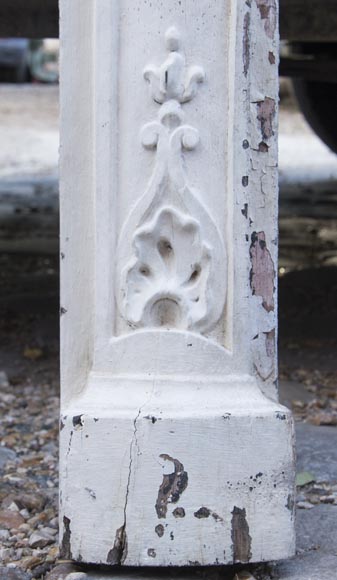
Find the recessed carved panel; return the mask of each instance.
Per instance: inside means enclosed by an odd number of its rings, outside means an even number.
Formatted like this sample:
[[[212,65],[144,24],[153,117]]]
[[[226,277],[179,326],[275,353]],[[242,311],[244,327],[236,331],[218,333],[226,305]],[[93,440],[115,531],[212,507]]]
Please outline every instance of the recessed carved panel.
[[[144,77],[149,83],[151,96],[160,105],[157,120],[148,123],[141,129],[141,142],[145,149],[157,151],[154,166],[147,189],[131,211],[122,229],[118,247],[118,281],[117,296],[120,313],[130,328],[150,328],[159,327],[184,329],[199,332],[205,332],[213,328],[223,312],[226,292],[226,253],[222,237],[204,202],[206,195],[202,192],[195,191],[189,186],[185,166],[185,154],[199,146],[199,133],[197,129],[184,123],[184,113],[181,105],[196,97],[198,85],[205,81],[205,74],[201,66],[186,67],[185,58],[181,52],[179,34],[175,28],[170,28],[166,34],[166,45],[170,55],[160,67],[150,65],[145,68]]]

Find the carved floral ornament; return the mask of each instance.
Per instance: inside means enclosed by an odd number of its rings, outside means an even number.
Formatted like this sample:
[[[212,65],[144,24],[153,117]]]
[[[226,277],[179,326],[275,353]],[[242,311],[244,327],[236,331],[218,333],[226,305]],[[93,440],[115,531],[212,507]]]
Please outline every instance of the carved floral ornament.
[[[176,28],[170,28],[166,33],[166,45],[169,55],[161,66],[148,65],[144,71],[144,78],[148,82],[153,100],[161,106],[156,120],[145,125],[141,131],[141,141],[145,149],[156,150],[155,164],[147,189],[131,211],[122,229],[118,249],[118,280],[117,297],[120,312],[128,325],[136,329],[157,327],[181,329],[205,333],[213,328],[222,314],[225,302],[227,279],[226,254],[222,238],[214,221],[202,200],[206,195],[190,189],[184,166],[184,152],[191,151],[199,144],[199,133],[197,129],[184,123],[184,113],[181,105],[196,97],[199,85],[205,81],[205,71],[199,66],[186,67],[185,58],[180,51],[180,39]]]

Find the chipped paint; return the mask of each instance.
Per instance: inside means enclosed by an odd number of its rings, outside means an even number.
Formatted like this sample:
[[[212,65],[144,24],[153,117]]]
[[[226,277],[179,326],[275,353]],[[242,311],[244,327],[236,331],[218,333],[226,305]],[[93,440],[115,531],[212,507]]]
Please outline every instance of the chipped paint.
[[[277,22],[277,11],[276,0],[255,0],[260,13],[261,20],[264,21],[264,29],[268,37],[272,39],[275,33]]]
[[[184,518],[186,514],[185,513],[185,509],[182,507],[176,507],[173,512],[173,516],[176,518]]]
[[[269,251],[266,245],[265,234],[262,230],[261,232],[253,232],[251,237],[250,256],[251,261],[250,284],[253,295],[262,297],[262,305],[268,313],[269,312],[274,310],[274,289],[275,271],[274,264]]]
[[[163,537],[165,530],[164,526],[162,524],[158,524],[155,528],[155,531],[158,536],[159,537]]]
[[[267,140],[271,138],[274,134],[273,128],[273,124],[276,112],[275,100],[269,97],[265,97],[265,99],[257,102],[257,118],[260,124],[261,135],[263,140]]]
[[[249,562],[252,556],[251,549],[251,537],[249,534],[249,528],[246,517],[246,510],[234,506],[232,513],[231,531],[233,555],[233,563],[240,562]]]
[[[276,418],[283,421],[287,419],[287,417],[285,413],[277,412],[275,414]]]
[[[156,556],[156,552],[153,548],[149,548],[147,552],[148,556],[152,558],[155,558]]]
[[[242,215],[247,219],[248,215],[248,205],[249,204],[245,203],[243,208],[241,210]]]
[[[271,51],[269,51],[268,56],[269,63],[272,65],[274,65],[276,61],[274,53]]]
[[[276,340],[275,333],[275,328],[270,331],[263,334],[265,334],[266,346],[266,353],[269,358],[274,358],[275,352],[275,344]]]
[[[109,552],[107,556],[107,563],[113,565],[119,565],[123,563],[127,555],[127,540],[125,530],[125,525],[122,525],[116,532],[115,539],[113,547]]]
[[[244,75],[247,76],[249,68],[250,60],[250,14],[251,13],[247,12],[244,17],[243,30],[243,65]]]
[[[155,506],[158,518],[165,518],[167,513],[167,503],[177,503],[179,500],[183,491],[187,488],[188,482],[188,475],[186,471],[184,471],[184,467],[182,463],[166,454],[161,454],[160,457],[166,461],[171,461],[174,465],[174,472],[172,473],[163,475],[163,480],[159,488],[157,500]]]
[[[73,417],[72,422],[75,429],[77,429],[77,430],[82,428],[84,424],[84,415],[80,414],[82,415],[77,415]]]
[[[202,506],[204,507],[199,508],[195,513],[194,511],[194,516],[199,519],[207,518],[211,515],[211,511],[209,508]]]
[[[60,549],[60,554],[61,558],[70,560],[72,559],[71,544],[71,532],[70,525],[71,521],[69,517],[64,516],[63,519],[63,524],[64,528]]]
[[[262,140],[259,144],[258,148],[258,152],[263,153],[268,153],[269,149],[269,146],[263,141]]]
[[[210,515],[217,522],[223,521],[223,518],[218,515],[217,513],[212,511],[208,508],[204,506],[200,507],[195,513],[194,511],[194,516],[199,519],[201,519],[208,518]]]

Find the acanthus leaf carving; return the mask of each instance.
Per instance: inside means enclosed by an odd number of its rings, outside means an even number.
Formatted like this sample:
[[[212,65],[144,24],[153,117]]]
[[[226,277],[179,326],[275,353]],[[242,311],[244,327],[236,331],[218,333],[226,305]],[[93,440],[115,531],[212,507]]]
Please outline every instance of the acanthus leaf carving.
[[[199,130],[184,123],[184,114],[181,104],[191,100],[196,94],[197,86],[205,77],[202,67],[191,67],[186,70],[185,57],[179,52],[180,40],[176,29],[170,28],[165,36],[170,55],[161,67],[148,66],[143,74],[150,84],[153,99],[161,104],[157,120],[148,123],[141,129],[141,141],[145,149],[156,150],[156,158],[153,172],[147,189],[130,213],[121,231],[118,252],[119,286],[117,290],[118,308],[130,328],[175,328],[204,333],[214,328],[223,311],[226,294],[226,253],[222,237],[214,221],[198,193],[190,188],[184,165],[183,153],[194,150],[199,142]]]

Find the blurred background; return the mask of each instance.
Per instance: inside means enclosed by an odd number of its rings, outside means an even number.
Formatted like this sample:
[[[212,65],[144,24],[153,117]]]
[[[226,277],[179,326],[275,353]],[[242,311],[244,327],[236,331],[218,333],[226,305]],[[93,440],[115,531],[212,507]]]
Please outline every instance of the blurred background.
[[[3,477],[0,487],[0,559],[4,565],[11,563],[28,576],[19,579],[42,578],[57,559],[57,454],[59,386],[59,310],[58,183],[59,112],[58,59],[59,47],[55,14],[37,24],[38,15],[23,26],[30,36],[44,28],[53,38],[17,38],[18,24],[6,11],[7,35],[12,31],[13,37],[0,38],[0,421],[0,473]],[[293,8],[301,4],[284,0],[290,12],[281,11],[282,55],[280,71],[279,164],[280,193],[279,214],[279,348],[280,394],[282,401],[292,408],[297,422],[307,425],[298,437],[320,442],[320,453],[326,463],[331,461],[329,448],[336,449],[337,403],[337,369],[336,365],[337,323],[337,144],[336,72],[337,20],[327,13],[325,25],[318,26],[316,12],[304,18]],[[311,466],[311,450],[302,470],[308,474],[298,501],[308,509],[323,502],[316,498],[329,497],[326,503],[337,504],[337,474],[329,472],[320,478],[321,465]],[[318,427],[328,430],[310,431]],[[0,32],[5,28],[3,19]]]

